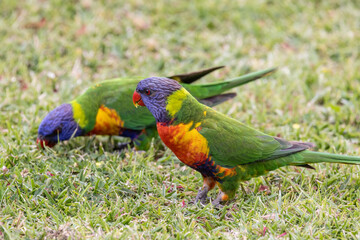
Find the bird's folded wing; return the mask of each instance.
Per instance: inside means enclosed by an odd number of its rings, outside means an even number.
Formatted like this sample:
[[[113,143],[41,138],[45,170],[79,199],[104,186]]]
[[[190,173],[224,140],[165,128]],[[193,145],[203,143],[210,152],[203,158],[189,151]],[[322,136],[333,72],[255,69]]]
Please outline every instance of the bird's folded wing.
[[[238,165],[247,164],[261,161],[265,161],[282,157],[304,150],[312,146],[310,143],[289,142],[282,139],[270,136],[245,125],[238,121],[214,111],[210,111],[205,119],[202,121],[200,133],[206,138],[208,142],[209,152],[213,160],[219,165],[226,167],[234,167]]]

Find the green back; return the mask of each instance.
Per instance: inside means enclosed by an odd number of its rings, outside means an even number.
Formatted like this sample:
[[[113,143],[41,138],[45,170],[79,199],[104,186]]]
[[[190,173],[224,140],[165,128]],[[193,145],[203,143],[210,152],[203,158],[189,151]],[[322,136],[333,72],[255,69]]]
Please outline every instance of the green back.
[[[132,78],[121,78],[103,81],[88,88],[86,92],[77,98],[76,101],[81,105],[88,120],[88,124],[85,128],[86,131],[90,131],[94,127],[98,110],[101,105],[103,105],[108,108],[116,110],[122,121],[124,121],[124,127],[129,129],[140,130],[145,128],[145,127],[155,123],[155,120],[147,108],[135,108],[132,101],[132,96],[139,81],[143,79],[143,77],[134,77]]]

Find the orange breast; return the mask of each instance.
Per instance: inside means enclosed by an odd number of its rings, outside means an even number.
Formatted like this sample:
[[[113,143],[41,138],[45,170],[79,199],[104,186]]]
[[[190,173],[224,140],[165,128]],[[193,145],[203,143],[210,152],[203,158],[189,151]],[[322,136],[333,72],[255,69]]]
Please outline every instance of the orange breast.
[[[196,128],[189,129],[192,127],[193,123],[192,122],[188,124],[168,125],[161,123],[157,123],[157,127],[159,135],[167,147],[169,147],[180,160],[187,165],[193,167],[202,163],[209,157],[209,152],[208,143],[206,139],[198,132]],[[198,127],[201,124],[199,123],[195,125]]]
[[[192,122],[188,124],[181,124],[173,126],[162,123],[157,123],[157,127],[159,135],[166,146],[170,148],[174,153],[182,162],[191,167],[202,173],[203,176],[208,176],[215,177],[216,181],[221,181],[226,177],[231,177],[236,175],[236,167],[230,168],[222,167],[218,165],[213,161],[212,156],[209,155],[209,151],[208,142],[198,131],[201,127],[201,123],[195,124],[195,128],[189,129],[193,126]]]

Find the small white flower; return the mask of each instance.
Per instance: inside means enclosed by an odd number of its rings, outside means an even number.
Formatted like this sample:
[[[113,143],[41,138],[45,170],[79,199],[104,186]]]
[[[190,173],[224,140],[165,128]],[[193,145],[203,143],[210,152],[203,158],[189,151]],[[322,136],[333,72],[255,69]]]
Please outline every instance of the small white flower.
[[[5,166],[3,166],[2,169],[3,173],[6,173],[10,170]]]

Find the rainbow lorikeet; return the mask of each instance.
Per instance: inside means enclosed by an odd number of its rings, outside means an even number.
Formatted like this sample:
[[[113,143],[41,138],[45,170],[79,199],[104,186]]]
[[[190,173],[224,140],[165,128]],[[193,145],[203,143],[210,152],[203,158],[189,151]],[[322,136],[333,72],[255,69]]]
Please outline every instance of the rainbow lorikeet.
[[[307,150],[315,145],[310,143],[287,141],[277,137],[273,137],[249,127],[238,121],[222,114],[200,103],[183,87],[174,80],[163,78],[154,77],[140,81],[133,95],[133,101],[135,105],[146,106],[154,116],[157,122],[157,129],[161,139],[175,154],[182,162],[201,173],[203,177],[203,186],[197,194],[196,201],[204,202],[207,196],[208,191],[218,185],[221,191],[212,204],[217,205],[221,202],[233,198],[241,182],[267,173],[278,168],[291,165],[312,168],[309,164],[322,162],[354,164],[360,164],[360,157],[349,156],[317,152]]]
[[[136,110],[131,101],[133,90],[142,78],[138,77],[132,78],[121,78],[104,81],[94,85],[86,90],[84,93],[69,103],[63,104],[53,110],[44,118],[39,127],[37,142],[42,147],[46,146],[53,147],[57,142],[68,140],[74,137],[92,135],[114,135],[128,137],[134,142],[138,150],[146,150],[150,145],[151,139],[157,135],[155,120],[149,111],[145,108],[139,111]],[[235,96],[235,93],[222,94],[223,92],[232,88],[260,78],[273,72],[274,68],[252,73],[226,81],[208,84],[194,85],[189,84],[213,71],[222,67],[216,67],[190,73],[172,76],[170,78],[179,81],[182,85],[185,88],[205,104],[211,106],[215,105]]]

